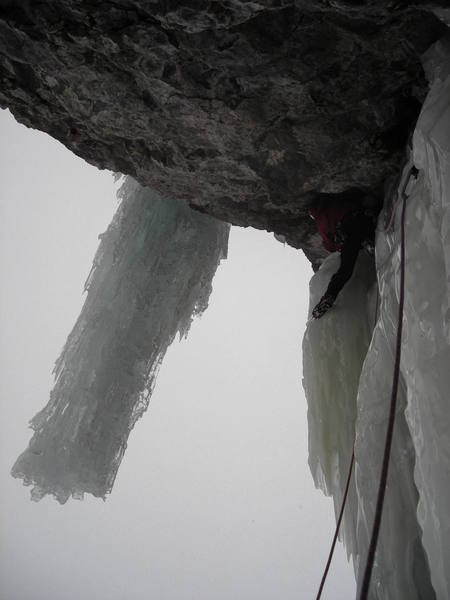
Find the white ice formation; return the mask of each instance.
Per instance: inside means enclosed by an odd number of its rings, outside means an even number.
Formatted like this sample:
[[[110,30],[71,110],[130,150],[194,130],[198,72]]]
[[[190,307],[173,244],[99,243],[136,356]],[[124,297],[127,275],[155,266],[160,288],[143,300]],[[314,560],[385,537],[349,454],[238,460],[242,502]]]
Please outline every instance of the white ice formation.
[[[344,518],[341,537],[353,562],[359,591],[364,568],[373,521],[389,408],[394,360],[400,276],[400,192],[406,184],[406,286],[400,386],[386,500],[370,591],[372,600],[450,600],[450,184],[450,43],[441,41],[424,56],[424,64],[431,87],[414,132],[412,153],[401,176],[394,209],[388,201],[378,223],[376,246],[376,266],[379,294],[379,310],[376,318],[376,286],[361,256],[357,269],[332,310],[319,321],[309,321],[304,341],[304,382],[308,403],[310,465],[316,485],[334,499],[336,514],[340,507],[353,445],[355,438],[355,468]],[[318,301],[336,267],[338,257],[331,254],[311,280],[310,307]],[[417,179],[407,177],[413,163],[419,171]]]
[[[17,460],[12,470],[13,476],[23,478],[25,485],[33,484],[32,498],[38,500],[46,494],[52,494],[63,504],[70,496],[81,497],[86,492],[102,498],[110,492],[127,443],[128,436],[136,421],[147,408],[159,366],[167,349],[177,334],[185,337],[195,315],[199,315],[207,307],[213,277],[220,260],[226,256],[229,226],[192,210],[183,202],[161,198],[127,177],[119,193],[122,201],[111,224],[101,240],[86,286],[87,297],[80,315],[55,366],[56,381],[48,405],[32,419],[31,426],[35,431],[28,447]]]

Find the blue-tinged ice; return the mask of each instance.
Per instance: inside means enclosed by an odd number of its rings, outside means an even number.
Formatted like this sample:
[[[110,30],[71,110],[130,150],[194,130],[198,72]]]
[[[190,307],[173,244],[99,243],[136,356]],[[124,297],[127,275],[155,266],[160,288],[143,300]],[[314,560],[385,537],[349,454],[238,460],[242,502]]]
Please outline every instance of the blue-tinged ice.
[[[28,448],[17,460],[12,470],[13,476],[22,478],[27,485],[33,485],[32,498],[38,500],[48,493],[64,504],[70,496],[81,497],[86,492],[102,498],[111,491],[131,430],[148,405],[159,367],[167,349],[177,334],[185,337],[194,317],[206,309],[212,288],[211,282],[220,260],[226,257],[229,226],[210,217],[193,211],[183,202],[164,199],[127,177],[120,191],[121,203],[107,231],[102,236],[86,286],[87,296],[80,315],[55,366],[56,381],[48,405],[32,419],[31,426],[35,431]]]
[[[310,465],[317,486],[333,498],[338,513],[355,438],[355,469],[344,519],[341,538],[353,560],[359,594],[371,533],[387,424],[394,362],[400,280],[400,224],[401,192],[406,185],[406,289],[400,385],[386,500],[369,596],[373,600],[450,600],[450,149],[450,45],[440,41],[424,57],[424,66],[430,81],[430,91],[424,104],[414,133],[412,153],[401,175],[393,209],[389,197],[378,223],[376,241],[376,268],[380,300],[375,329],[375,292],[362,255],[355,273],[333,309],[322,320],[309,322],[304,341],[304,382],[308,403]],[[338,256],[331,255],[311,281],[311,308],[318,301],[336,267]],[[419,171],[417,179],[408,177],[413,163]]]

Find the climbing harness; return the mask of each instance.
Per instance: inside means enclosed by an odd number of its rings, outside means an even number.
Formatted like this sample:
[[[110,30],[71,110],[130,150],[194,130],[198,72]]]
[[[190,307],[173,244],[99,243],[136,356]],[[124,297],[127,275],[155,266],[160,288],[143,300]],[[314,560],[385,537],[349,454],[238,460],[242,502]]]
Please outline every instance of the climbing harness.
[[[412,176],[416,178],[418,171],[413,165],[408,172],[401,194],[402,208],[401,216],[400,265],[400,289],[396,343],[396,349],[388,425],[386,433],[385,445],[376,505],[375,515],[361,590],[360,600],[367,600],[377,544],[383,509],[387,480],[390,455],[392,444],[397,398],[397,394],[400,371],[401,347],[403,323],[405,279],[405,219],[407,194],[406,189]],[[320,585],[316,600],[320,599],[331,562],[345,508],[354,462],[354,444],[340,512],[328,559]],[[378,309],[378,295],[375,322],[376,324]],[[393,216],[388,226],[392,224]]]

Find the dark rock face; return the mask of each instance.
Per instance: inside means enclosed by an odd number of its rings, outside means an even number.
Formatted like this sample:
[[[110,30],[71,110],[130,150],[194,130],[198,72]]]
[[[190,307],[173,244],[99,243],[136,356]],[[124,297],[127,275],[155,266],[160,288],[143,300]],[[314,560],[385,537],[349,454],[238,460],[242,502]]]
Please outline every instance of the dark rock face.
[[[0,1],[0,106],[9,108],[20,122],[49,133],[93,165],[127,173],[166,196],[184,198],[194,207],[235,224],[263,228],[285,236],[290,244],[304,249],[314,261],[320,254],[312,240],[307,208],[319,194],[379,192],[386,178],[398,168],[408,134],[413,126],[427,87],[419,60],[420,54],[447,29],[430,11],[413,2],[298,0],[169,0],[161,1],[117,0],[113,2],[86,0]]]

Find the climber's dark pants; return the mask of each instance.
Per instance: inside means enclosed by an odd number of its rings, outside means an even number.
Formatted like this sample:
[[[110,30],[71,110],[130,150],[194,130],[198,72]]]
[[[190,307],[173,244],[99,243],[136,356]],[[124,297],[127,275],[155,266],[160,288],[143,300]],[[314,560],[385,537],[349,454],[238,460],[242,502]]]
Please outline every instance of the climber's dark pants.
[[[332,277],[325,293],[331,295],[334,300],[352,275],[359,251],[363,247],[363,243],[367,241],[373,242],[374,236],[374,224],[372,219],[363,213],[358,213],[347,216],[342,222],[340,226],[340,235],[342,236],[343,242],[341,247],[340,266],[338,270]]]

